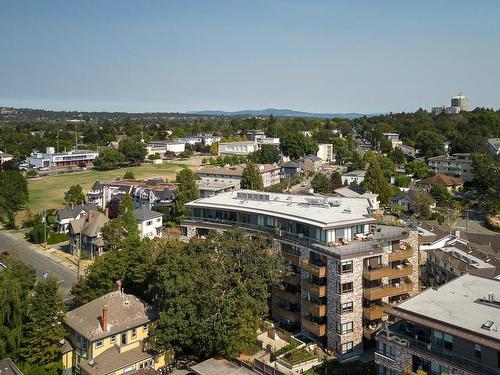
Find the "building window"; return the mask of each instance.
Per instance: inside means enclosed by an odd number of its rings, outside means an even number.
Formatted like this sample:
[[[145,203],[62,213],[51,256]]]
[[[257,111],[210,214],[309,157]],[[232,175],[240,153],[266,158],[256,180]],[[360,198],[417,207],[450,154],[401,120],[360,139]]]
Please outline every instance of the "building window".
[[[475,344],[475,358],[479,359],[480,361],[482,357],[482,352],[481,350],[482,348],[480,344]]]
[[[148,330],[148,324],[144,324],[143,327],[143,332],[147,332]]]
[[[151,221],[147,221],[146,224],[146,226],[151,226],[153,223],[153,221],[149,220]]]
[[[345,334],[353,332],[353,322],[351,321],[352,322],[347,322],[342,324],[338,323],[337,324],[337,333],[341,334]]]
[[[344,354],[349,353],[353,351],[353,342],[351,341],[346,343],[345,343],[341,345],[341,354]]]
[[[337,284],[337,292],[340,294],[349,293],[353,291],[353,282],[346,282],[348,283]]]
[[[453,336],[446,334],[444,334],[444,349],[445,349],[449,351],[453,351]]]
[[[134,328],[132,330],[132,339],[138,338],[137,337],[137,330],[138,329]]]
[[[126,345],[127,343],[127,334],[125,333],[124,332],[121,336],[121,345]]]
[[[112,344],[116,342],[116,337],[114,334],[112,337],[111,335],[110,341]]]
[[[349,302],[345,302],[339,305],[339,307],[336,313],[343,314],[349,313],[353,311],[353,301],[347,301]]]
[[[97,340],[95,344],[96,348],[99,348],[103,346],[103,341],[101,340],[98,341]]]
[[[353,272],[353,261],[346,261],[341,263],[341,268],[340,273],[349,273]]]

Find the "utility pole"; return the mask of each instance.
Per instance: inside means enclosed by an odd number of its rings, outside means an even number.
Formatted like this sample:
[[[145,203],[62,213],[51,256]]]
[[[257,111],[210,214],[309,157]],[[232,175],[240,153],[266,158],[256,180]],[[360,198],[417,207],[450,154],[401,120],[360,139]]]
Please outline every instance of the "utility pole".
[[[81,235],[82,228],[80,228],[79,239],[78,247],[77,252],[78,259],[77,260],[77,280],[80,276],[80,265],[81,253],[81,249],[82,233]]]
[[[46,210],[44,210],[43,223],[44,221],[44,247],[46,250],[47,246],[47,234],[46,227],[47,229],[46,222]]]
[[[59,141],[60,133],[60,129],[58,126],[57,133],[57,141],[56,145],[57,153],[59,153]]]

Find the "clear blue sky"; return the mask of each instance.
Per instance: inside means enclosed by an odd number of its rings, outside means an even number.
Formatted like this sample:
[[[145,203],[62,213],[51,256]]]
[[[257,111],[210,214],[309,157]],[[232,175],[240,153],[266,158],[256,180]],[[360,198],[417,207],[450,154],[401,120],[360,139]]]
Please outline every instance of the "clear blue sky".
[[[424,0],[415,1],[397,0],[338,1],[292,0],[136,0],[79,0],[44,1],[0,0],[0,105],[23,106],[53,109],[142,111],[182,111],[212,109],[229,110],[256,109],[272,107],[321,112],[364,112],[407,111],[449,103],[449,98],[460,91],[471,97],[473,106],[500,107],[500,1]]]

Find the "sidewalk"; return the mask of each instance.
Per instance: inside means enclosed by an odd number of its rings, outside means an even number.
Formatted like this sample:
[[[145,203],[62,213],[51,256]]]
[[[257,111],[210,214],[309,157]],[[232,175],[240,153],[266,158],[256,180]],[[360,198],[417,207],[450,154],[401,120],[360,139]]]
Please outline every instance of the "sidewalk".
[[[77,264],[71,260],[72,255],[66,253],[54,247],[61,244],[49,245],[48,249],[44,249],[42,245],[34,244],[31,243],[25,239],[25,233],[21,231],[4,230],[3,233],[8,236],[16,240],[23,242],[25,246],[38,253],[63,266],[76,273],[77,271]],[[83,267],[80,269],[83,270]]]

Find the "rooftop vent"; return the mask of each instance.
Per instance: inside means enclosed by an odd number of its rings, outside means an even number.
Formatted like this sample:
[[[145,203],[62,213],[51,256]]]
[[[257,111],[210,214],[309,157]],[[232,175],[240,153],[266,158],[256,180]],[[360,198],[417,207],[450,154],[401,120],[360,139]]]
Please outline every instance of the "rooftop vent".
[[[489,320],[488,320],[480,327],[483,329],[490,331],[494,329],[494,322]]]

